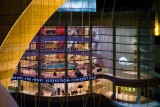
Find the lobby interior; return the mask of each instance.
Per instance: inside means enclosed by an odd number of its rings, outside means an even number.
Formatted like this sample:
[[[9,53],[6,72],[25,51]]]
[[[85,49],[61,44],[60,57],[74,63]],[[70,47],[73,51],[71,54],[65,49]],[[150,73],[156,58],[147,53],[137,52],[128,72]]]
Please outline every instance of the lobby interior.
[[[32,102],[34,107],[43,107],[42,101],[45,105],[52,106],[58,104],[62,107],[72,106],[68,103],[75,103],[79,101],[83,103],[81,106],[88,107],[104,107],[103,104],[99,104],[94,100],[97,99],[102,103],[106,102],[101,100],[101,96],[110,100],[116,106],[133,106],[137,105],[147,107],[154,107],[159,106],[160,79],[159,68],[160,68],[159,55],[159,18],[160,7],[159,6],[160,0],[147,0],[147,5],[143,5],[144,0],[140,1],[136,0],[129,3],[124,0],[119,1],[115,0],[103,0],[99,2],[95,0],[91,3],[87,0],[88,8],[77,9],[71,8],[75,1],[70,0],[66,1],[72,6],[68,8],[62,8],[56,11],[63,1],[53,0],[54,4],[49,4],[49,1],[39,0],[26,0],[24,1],[19,1],[18,8],[16,2],[12,1],[9,5],[13,7],[13,10],[9,9],[6,9],[5,5],[0,8],[4,9],[1,13],[2,18],[6,20],[6,22],[2,21],[0,22],[2,30],[0,54],[2,67],[0,71],[0,81],[11,94],[13,98],[17,101],[18,105],[22,107],[28,105]],[[36,9],[34,10],[34,5],[41,10]],[[94,104],[88,102],[93,99]],[[95,7],[89,6],[90,4],[95,5]],[[7,1],[2,2],[7,5]],[[55,2],[60,4],[55,6]],[[51,11],[55,11],[54,15]],[[55,7],[52,9],[49,7]],[[16,21],[18,19],[21,21]]]

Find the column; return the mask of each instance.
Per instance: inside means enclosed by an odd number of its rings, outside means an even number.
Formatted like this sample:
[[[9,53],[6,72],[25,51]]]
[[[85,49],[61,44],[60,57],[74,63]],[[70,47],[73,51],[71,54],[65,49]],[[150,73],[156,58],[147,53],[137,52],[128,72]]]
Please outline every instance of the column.
[[[137,65],[137,79],[140,79],[140,63],[141,65],[140,60],[140,30],[141,28],[139,24],[138,26],[136,38],[137,40],[137,45],[136,43],[137,47],[137,63],[136,61]],[[141,98],[140,88],[137,88],[136,91],[137,98],[136,99],[136,103],[140,103],[140,96]],[[139,20],[140,22],[140,19]]]
[[[90,66],[89,71],[90,76],[93,76],[93,72],[92,71],[93,67],[92,56],[92,26],[89,26],[89,40],[90,38],[89,42],[90,40],[89,45],[89,68]],[[91,93],[92,91],[92,80],[89,81],[89,87]]]
[[[29,53],[31,51],[32,53],[31,44],[31,43],[29,43]],[[29,62],[30,65],[31,63],[32,58],[31,57],[33,56],[29,56],[29,60],[30,64]],[[30,70],[30,69],[31,68],[27,69]],[[32,41],[31,40],[31,42],[32,42]],[[32,44],[32,45],[33,45],[34,44]]]
[[[137,30],[138,30],[137,34],[138,33],[136,37],[137,43],[136,42],[137,52],[137,63],[136,61],[137,65],[137,79],[140,79],[140,28],[139,26]]]
[[[113,24],[113,77],[116,77],[116,28],[115,24]],[[116,88],[115,81],[113,81],[113,93],[111,97],[114,101],[116,98]],[[114,23],[114,19],[113,22]]]
[[[138,89],[137,87],[136,92],[137,96],[136,101],[136,103],[140,103],[141,92],[139,87]]]
[[[65,27],[65,78],[68,78],[68,43],[67,45],[68,37],[68,29],[66,25]],[[65,83],[65,95],[68,95],[68,83]]]
[[[20,63],[21,59],[18,64],[18,70],[17,74],[20,75],[21,73],[21,61]],[[18,91],[22,90],[21,89],[21,80],[18,80]]]
[[[137,42],[136,46],[137,44],[137,63],[136,61],[137,65],[137,79],[140,79],[140,63],[141,65],[140,60],[140,35],[141,25],[140,27],[141,23],[140,22],[142,21],[140,17],[141,17],[141,13],[139,10],[139,14],[138,17],[139,15],[138,21],[139,21],[137,29],[137,35],[136,36]],[[141,95],[140,92],[140,88],[137,88],[136,91],[137,98],[136,99],[136,103],[140,103],[140,99]]]
[[[41,76],[42,68],[42,61],[41,48],[41,35],[38,35],[38,70],[37,68],[38,72],[37,70],[38,74],[38,78],[42,77]],[[41,95],[41,83],[38,82],[38,95]]]

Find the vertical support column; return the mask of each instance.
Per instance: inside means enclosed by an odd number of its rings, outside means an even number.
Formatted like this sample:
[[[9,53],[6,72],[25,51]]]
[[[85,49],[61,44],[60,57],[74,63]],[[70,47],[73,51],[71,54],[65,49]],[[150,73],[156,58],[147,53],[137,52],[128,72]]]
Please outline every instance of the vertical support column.
[[[116,29],[115,22],[113,19],[113,77],[117,76],[116,75]],[[113,90],[112,99],[115,100],[116,98],[116,88],[115,81],[113,81]]]
[[[19,60],[18,67],[18,72],[17,72],[19,76],[21,73],[21,62]],[[18,91],[22,90],[21,89],[21,80],[18,80]]]
[[[31,64],[31,60],[32,58],[31,57],[33,56],[29,56],[29,64]],[[29,51],[31,51],[31,43],[29,43]],[[30,69],[31,68],[27,69],[30,70]],[[33,44],[32,43],[32,45],[33,45]]]
[[[67,44],[68,38],[68,29],[66,25],[65,27],[65,78],[68,78],[68,42]],[[68,83],[65,83],[65,95],[68,95]]]
[[[73,49],[75,49],[75,41],[73,41],[72,48]],[[70,36],[71,36],[71,35],[70,34]]]
[[[116,88],[115,81],[113,81],[113,89],[112,87],[113,91],[111,98],[112,100],[116,100]]]
[[[141,93],[140,92],[140,88],[137,88],[136,91],[137,94],[136,103],[140,103],[140,99]]]
[[[38,35],[38,78],[42,77],[41,76],[42,66],[42,61],[41,48],[41,35]],[[38,82],[38,95],[41,95],[41,83]]]
[[[113,26],[113,75],[115,78],[116,74],[116,28],[117,27]]]
[[[90,76],[94,75],[93,74],[92,70],[93,68],[92,55],[92,26],[89,26],[89,36],[90,40],[89,45],[89,53],[90,51],[89,56],[89,61],[90,69],[89,67]],[[92,80],[89,81],[89,87],[91,93],[92,91]]]
[[[137,38],[136,36],[137,42],[136,46],[137,44],[137,79],[140,79],[140,63],[141,65],[140,60],[140,30],[141,28],[138,24]],[[141,96],[140,92],[140,88],[137,88],[136,93],[137,94],[136,103],[140,103],[140,96]]]
[[[137,40],[137,45],[136,43],[137,47],[137,79],[140,79],[140,27],[138,27],[138,32],[136,33],[138,33],[136,38]]]

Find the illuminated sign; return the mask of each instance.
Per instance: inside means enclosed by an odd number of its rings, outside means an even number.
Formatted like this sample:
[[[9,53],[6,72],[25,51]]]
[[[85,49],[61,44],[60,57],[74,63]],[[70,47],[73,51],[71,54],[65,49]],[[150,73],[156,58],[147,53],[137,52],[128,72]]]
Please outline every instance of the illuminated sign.
[[[96,0],[66,0],[68,1],[64,3],[58,10],[59,11],[66,12],[64,11],[69,12],[69,11],[76,12],[83,12],[81,11],[86,12],[96,12]]]
[[[42,78],[32,77],[17,75],[13,75],[12,80],[21,80],[33,82],[48,83],[64,83],[79,82],[91,80],[94,80],[98,77],[94,76],[89,76],[83,77],[69,78]]]
[[[127,59],[125,57],[121,57],[120,59],[119,57],[119,64],[124,65],[130,65],[134,63],[129,63]]]

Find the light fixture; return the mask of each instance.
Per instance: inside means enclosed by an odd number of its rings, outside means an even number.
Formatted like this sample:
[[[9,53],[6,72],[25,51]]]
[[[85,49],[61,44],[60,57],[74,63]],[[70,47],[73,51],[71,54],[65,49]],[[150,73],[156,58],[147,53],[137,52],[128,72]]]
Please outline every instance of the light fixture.
[[[122,57],[120,58],[119,59],[119,64],[124,65],[130,65],[134,63],[129,63],[126,57]]]

